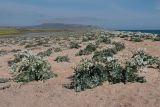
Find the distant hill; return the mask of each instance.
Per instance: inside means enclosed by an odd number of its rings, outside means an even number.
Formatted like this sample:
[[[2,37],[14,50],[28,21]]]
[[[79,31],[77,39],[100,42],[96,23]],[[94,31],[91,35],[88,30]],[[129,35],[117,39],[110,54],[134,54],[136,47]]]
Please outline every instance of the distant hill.
[[[90,25],[85,25],[75,24],[71,24],[57,23],[45,23],[38,25],[34,26],[30,26],[30,27],[35,28],[48,28],[61,29],[76,29],[79,28],[77,29],[82,28],[98,28],[98,27]]]
[[[80,32],[84,32],[92,30],[98,30],[102,28],[90,25],[87,25],[73,24],[56,23],[45,23],[43,24],[31,26],[18,26],[12,27],[14,26],[9,27],[11,26],[0,27],[0,35],[14,35],[19,34],[30,33],[45,32],[75,32],[73,31]]]

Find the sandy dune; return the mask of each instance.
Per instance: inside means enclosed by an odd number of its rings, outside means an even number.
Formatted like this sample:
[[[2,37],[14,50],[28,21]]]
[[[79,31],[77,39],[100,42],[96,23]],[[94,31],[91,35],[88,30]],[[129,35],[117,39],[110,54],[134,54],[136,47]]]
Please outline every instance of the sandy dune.
[[[74,71],[73,68],[78,64],[82,57],[76,57],[75,54],[79,49],[66,49],[61,52],[55,53],[53,52],[51,56],[46,58],[52,66],[52,71],[58,74],[58,78],[53,78],[43,82],[42,81],[36,82],[32,82],[24,84],[11,82],[2,84],[0,84],[1,86],[10,84],[11,87],[0,91],[0,107],[160,107],[160,74],[157,69],[149,68],[145,68],[144,71],[146,76],[147,82],[142,84],[140,83],[135,83],[121,84],[109,85],[107,81],[103,85],[93,89],[88,89],[88,90],[76,93],[74,90],[70,90],[63,87],[62,85],[71,81],[67,78],[72,75]],[[126,49],[120,52],[116,56],[121,59],[131,53],[132,50],[139,48],[146,48],[146,52],[156,56],[160,56],[160,42],[144,41],[145,42],[136,43],[125,41]],[[11,58],[13,58],[13,53],[9,53],[6,55],[0,56],[0,76],[5,77],[9,77],[11,76],[8,69],[7,61]],[[58,63],[53,60],[59,55],[68,55],[71,60],[71,63]],[[10,47],[0,47],[0,49],[10,49]],[[35,50],[32,52],[38,52],[43,50]],[[11,46],[17,48],[22,48],[17,46]],[[89,58],[92,56],[82,56]]]

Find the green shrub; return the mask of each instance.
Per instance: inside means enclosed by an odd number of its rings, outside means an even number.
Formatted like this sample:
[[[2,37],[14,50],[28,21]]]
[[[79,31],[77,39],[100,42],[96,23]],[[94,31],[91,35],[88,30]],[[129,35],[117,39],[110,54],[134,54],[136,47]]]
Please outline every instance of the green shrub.
[[[55,61],[60,62],[69,62],[70,58],[69,60],[68,56],[58,56],[55,60]]]
[[[47,50],[43,52],[39,52],[37,55],[38,56],[43,57],[41,58],[48,56],[50,56],[52,53],[52,48],[51,48],[47,49]]]
[[[121,67],[121,65],[117,63],[117,60],[113,59],[115,58],[109,57],[108,58],[105,62],[105,69],[108,74],[107,73],[108,79],[108,81],[111,83],[116,84],[114,83],[119,83],[124,81],[123,72],[123,67]]]
[[[124,69],[123,69],[124,83],[131,82],[138,82],[142,83],[146,82],[146,81],[144,77],[145,76],[139,76],[138,71],[139,71],[139,67],[136,65],[132,65],[132,63],[131,65],[132,61],[128,62],[127,61]]]
[[[92,60],[84,60],[75,68],[75,72],[71,79],[72,79],[71,83],[67,84],[66,84],[63,86],[69,89],[73,89],[77,92],[82,91],[86,89],[91,89],[96,87],[100,85],[102,85],[103,82],[108,80],[110,84],[111,83],[114,84],[122,82],[122,83],[131,82],[138,82],[142,83],[145,82],[145,81],[144,77],[140,76],[139,76],[137,67],[134,68],[133,66],[127,65],[124,67],[123,67],[119,64],[118,64],[117,60],[113,59],[112,57],[108,57],[104,64],[101,64],[96,62]]]
[[[105,50],[95,52],[92,58],[93,60],[98,61],[105,62],[106,61],[108,57],[112,57],[113,55],[117,53],[117,52],[116,48],[109,48],[107,49],[103,49]]]
[[[0,52],[0,56],[3,55],[9,54],[8,53],[8,51],[3,49],[1,49]]]
[[[125,47],[124,43],[120,42],[116,42],[112,43],[114,44],[117,51],[120,51],[125,48]]]
[[[144,39],[149,40],[153,40],[153,37],[148,35],[147,34],[144,38]]]
[[[0,83],[4,83],[9,82],[10,79],[2,78],[0,78]]]
[[[72,77],[72,82],[68,84],[66,84],[63,86],[69,89],[73,89],[77,92],[82,91],[86,89],[91,89],[97,87],[97,86],[102,84],[103,82],[107,80],[107,75],[106,77],[107,73],[104,71],[104,67],[100,64],[95,63],[94,61],[88,60],[84,60],[75,68],[75,72],[73,76]]]
[[[70,48],[74,48],[77,49],[81,47],[77,42],[70,42]]]
[[[35,56],[30,53],[26,51],[22,52],[20,52],[15,55],[15,59],[10,61],[9,60],[9,65],[12,72],[13,73],[14,81],[19,82],[27,82],[32,81],[45,80],[56,76],[56,74],[54,74],[54,73],[50,71],[51,66],[48,62],[44,61],[41,57]]]
[[[120,38],[127,38],[129,36],[126,34],[122,34],[124,35],[120,35]]]
[[[152,56],[146,53],[142,50],[137,50],[133,55],[131,61],[127,62],[126,63],[124,71],[125,71],[124,75],[125,77],[125,82],[132,82],[136,81],[137,82],[141,82],[141,83],[146,81],[143,76],[138,76],[138,72],[140,68],[150,65],[149,66],[156,64],[158,65],[159,61],[159,58],[157,57]]]
[[[29,48],[37,46],[36,45],[32,43],[27,43],[29,44],[26,44],[24,48]]]
[[[155,37],[152,39],[155,41],[160,41],[160,35]]]
[[[115,53],[116,55],[118,51],[120,51],[125,48],[125,47],[124,43],[118,42],[117,42],[112,43],[116,46],[115,47],[102,50],[102,51],[95,52],[92,58],[97,61],[105,62],[105,61],[107,57],[112,57]]]
[[[111,41],[110,37],[109,37],[105,35],[101,35],[99,39],[102,43],[109,44],[111,43]]]
[[[20,49],[14,49],[12,50],[11,51],[11,52],[16,53],[22,50]]]
[[[139,76],[138,71],[139,70],[137,66],[132,66],[130,63],[132,62],[127,62],[125,66],[126,67],[123,67],[119,64],[118,64],[117,60],[111,59],[113,60],[109,60],[105,62],[105,69],[108,73],[108,80],[109,82],[114,84],[122,82],[122,83],[133,82],[139,82],[141,83],[146,82],[146,81],[143,76]]]
[[[133,55],[132,58],[131,65],[136,66],[140,68],[148,65],[153,65],[158,63],[159,59],[160,58],[156,57],[150,55],[146,53],[142,50],[138,49],[140,50],[136,50]]]
[[[85,34],[84,35],[82,39],[83,42],[90,41],[90,40],[94,40],[95,38],[95,33],[90,32]]]
[[[82,55],[88,55],[95,51],[97,47],[95,44],[89,43],[86,47],[86,48],[82,50],[82,48],[77,55],[81,56]]]
[[[145,67],[148,65],[150,65],[157,64],[159,67],[160,63],[160,59],[157,57],[155,57],[145,53],[145,52],[141,50],[137,50],[133,55],[130,61],[128,61],[123,65],[125,66],[120,65],[117,60],[112,57],[113,56],[112,50],[109,50],[112,54],[108,53],[108,50],[105,50],[103,53],[103,51],[93,58],[98,58],[94,60],[83,60],[75,69],[75,73],[72,77],[72,82],[69,84],[67,84],[63,85],[67,88],[71,89],[75,89],[75,91],[82,91],[86,89],[89,89],[97,87],[97,86],[102,84],[103,82],[108,80],[109,82],[113,84],[120,83],[135,82],[143,83],[146,82],[145,78],[144,76],[140,76],[139,72],[140,68]],[[99,60],[103,63],[99,63],[95,61],[99,61]]]
[[[131,41],[138,42],[142,42],[143,41],[141,37],[139,36],[132,36],[131,39]]]
[[[61,52],[62,50],[62,49],[58,47],[54,49],[54,52]]]
[[[91,52],[95,51],[97,47],[95,44],[89,43],[86,47],[85,49]]]

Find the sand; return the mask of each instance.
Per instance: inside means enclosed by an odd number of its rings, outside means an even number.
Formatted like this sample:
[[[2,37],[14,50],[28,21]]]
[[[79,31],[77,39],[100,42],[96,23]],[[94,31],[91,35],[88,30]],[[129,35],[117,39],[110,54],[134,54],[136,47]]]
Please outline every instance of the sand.
[[[137,83],[117,84],[111,85],[106,82],[101,86],[99,86],[93,89],[89,89],[78,93],[73,90],[67,89],[62,86],[62,85],[71,81],[67,78],[72,75],[74,71],[74,67],[78,64],[82,57],[75,57],[75,53],[79,51],[78,49],[67,49],[57,53],[53,52],[50,57],[44,58],[52,65],[52,69],[58,76],[57,78],[53,78],[46,81],[32,82],[24,84],[22,83],[9,82],[9,83],[0,84],[1,88],[3,86],[11,85],[7,88],[0,90],[0,107],[160,107],[160,72],[156,69],[150,68],[146,68],[143,70],[145,74],[147,81],[146,83]],[[132,50],[139,48],[146,48],[146,52],[150,53],[152,55],[156,56],[160,56],[160,42],[144,41],[145,42],[136,43],[125,41],[126,49],[120,52],[116,55],[120,60],[122,56],[126,58],[130,56]],[[8,69],[7,63],[9,59],[13,58],[14,53],[9,53],[0,57],[0,76],[9,78],[11,75]],[[53,60],[59,55],[68,55],[71,60],[70,63],[62,62],[64,63],[58,63]],[[10,47],[0,47],[0,49],[22,48],[18,46],[12,46]],[[42,48],[44,49],[35,50],[32,52],[36,53],[46,49]],[[91,56],[83,56],[85,57],[90,58]]]

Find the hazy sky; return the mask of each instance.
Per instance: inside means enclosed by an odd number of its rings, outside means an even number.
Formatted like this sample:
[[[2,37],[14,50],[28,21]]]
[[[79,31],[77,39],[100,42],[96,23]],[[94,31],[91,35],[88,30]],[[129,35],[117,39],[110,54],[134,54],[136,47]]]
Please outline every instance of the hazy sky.
[[[59,22],[66,23],[70,23],[91,24],[101,25],[108,28],[121,29],[160,29],[160,0],[0,0],[0,26],[17,25],[33,25],[42,23],[46,22],[61,23]]]

